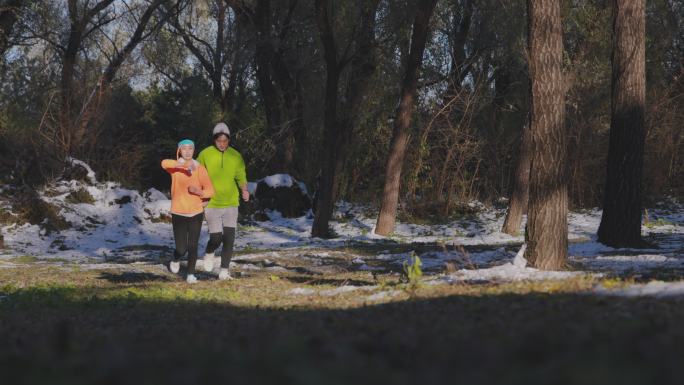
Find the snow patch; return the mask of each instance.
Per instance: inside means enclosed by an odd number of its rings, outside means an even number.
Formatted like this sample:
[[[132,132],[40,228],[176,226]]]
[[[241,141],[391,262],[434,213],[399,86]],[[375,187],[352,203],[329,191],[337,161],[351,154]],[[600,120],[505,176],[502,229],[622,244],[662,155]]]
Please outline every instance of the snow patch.
[[[377,301],[395,297],[401,294],[401,291],[397,290],[392,290],[388,291],[381,291],[366,297],[366,300],[371,301]]]
[[[658,298],[680,296],[684,296],[684,281],[673,282],[653,281],[646,284],[639,284],[631,285],[625,288],[615,289],[608,289],[602,286],[600,286],[593,290],[593,293],[601,295],[627,297],[642,297],[649,296]]]
[[[294,295],[302,295],[306,296],[315,294],[315,290],[311,289],[303,288],[301,288],[297,287],[299,288],[294,288],[289,291],[288,293]]]
[[[582,272],[552,271],[544,271],[532,268],[516,266],[512,263],[505,264],[489,268],[468,270],[469,269],[462,269],[443,278],[450,283],[462,281],[512,281],[535,280],[559,280],[572,278],[586,273]]]
[[[329,296],[334,296],[345,293],[358,290],[359,288],[355,286],[348,285],[344,285],[334,289],[326,290],[320,292],[321,295],[331,297]]]

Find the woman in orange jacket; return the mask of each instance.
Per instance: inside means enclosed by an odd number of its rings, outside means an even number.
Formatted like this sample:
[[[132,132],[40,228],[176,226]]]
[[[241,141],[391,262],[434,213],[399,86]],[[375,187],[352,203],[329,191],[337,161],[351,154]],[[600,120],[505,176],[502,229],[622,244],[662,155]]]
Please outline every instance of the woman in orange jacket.
[[[161,166],[171,175],[171,206],[172,222],[175,244],[174,259],[169,265],[170,272],[178,273],[180,265],[180,258],[188,252],[188,260],[186,281],[194,284],[197,280],[194,274],[197,257],[198,242],[203,218],[203,203],[214,195],[214,189],[206,169],[193,158],[194,152],[194,142],[186,138],[178,143],[176,160],[166,159],[161,162]]]

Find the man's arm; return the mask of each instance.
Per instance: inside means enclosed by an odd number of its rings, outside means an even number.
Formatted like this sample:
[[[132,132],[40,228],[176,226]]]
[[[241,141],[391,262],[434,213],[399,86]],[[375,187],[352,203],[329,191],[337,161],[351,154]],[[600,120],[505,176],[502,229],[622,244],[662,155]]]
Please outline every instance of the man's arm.
[[[248,186],[246,174],[246,169],[244,161],[241,155],[238,152],[238,162],[236,171],[235,175],[235,179],[241,191],[241,195],[244,201],[248,203],[250,196],[248,189]]]

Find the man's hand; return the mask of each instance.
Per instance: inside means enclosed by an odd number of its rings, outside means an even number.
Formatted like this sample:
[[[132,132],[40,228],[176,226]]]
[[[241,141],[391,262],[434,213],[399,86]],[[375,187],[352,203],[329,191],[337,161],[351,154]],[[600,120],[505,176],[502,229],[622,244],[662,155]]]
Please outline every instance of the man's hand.
[[[203,195],[203,191],[199,187],[193,186],[189,186],[188,188],[188,192],[191,194],[196,195],[201,197]]]
[[[241,190],[242,195],[242,199],[246,202],[248,202],[250,197],[250,195],[249,191],[245,188]]]

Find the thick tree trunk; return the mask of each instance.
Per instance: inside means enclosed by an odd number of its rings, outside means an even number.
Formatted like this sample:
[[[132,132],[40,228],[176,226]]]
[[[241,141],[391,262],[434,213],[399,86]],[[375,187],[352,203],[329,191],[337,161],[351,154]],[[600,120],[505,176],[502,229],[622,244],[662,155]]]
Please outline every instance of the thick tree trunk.
[[[323,157],[323,161],[316,211],[312,227],[312,237],[329,237],[329,222],[331,218],[334,207],[334,200],[337,193],[336,189],[338,185],[336,179],[338,175],[335,171],[338,154],[336,143],[338,137],[337,126],[337,90],[339,82],[339,73],[336,68],[332,68],[328,67],[327,74],[325,104],[324,133],[323,147],[326,151]]]
[[[645,12],[645,0],[614,0],[613,19],[612,90],[611,124],[606,183],[602,218],[598,233],[599,241],[612,247],[636,247],[644,245],[641,238],[642,204],[641,184],[645,136]]]
[[[532,266],[544,270],[556,270],[564,267],[567,259],[567,178],[566,165],[567,151],[564,124],[565,112],[564,87],[562,75],[562,60],[563,52],[561,6],[558,0],[528,0],[528,45],[531,98],[530,126],[532,143],[532,152],[528,214],[525,257]]]
[[[374,39],[375,17],[379,0],[367,0],[362,3],[360,26],[359,31],[353,38],[356,48],[353,57],[343,57],[339,59],[331,21],[328,12],[328,2],[324,0],[316,0],[317,19],[323,44],[327,72],[323,150],[323,159],[316,211],[312,231],[312,237],[329,237],[329,223],[334,207],[334,203],[337,198],[339,186],[339,178],[342,173],[348,144],[354,124],[362,107],[364,98],[367,92],[370,79],[374,72],[374,65],[372,49]],[[351,60],[352,66],[346,100],[340,108],[344,115],[344,119],[338,119],[337,112],[339,80],[343,69]]]
[[[396,219],[402,169],[409,138],[409,131],[410,121],[417,89],[419,74],[429,30],[429,22],[437,0],[426,0],[419,3],[413,24],[413,29],[407,67],[401,88],[399,103],[396,113],[392,137],[387,162],[383,193],[378,219],[376,224],[375,233],[381,235],[387,235],[393,232]]]
[[[316,0],[316,16],[324,49],[324,55],[326,66],[326,80],[323,147],[324,151],[322,169],[316,211],[312,227],[312,237],[326,237],[330,236],[328,226],[333,211],[337,185],[335,172],[338,149],[336,143],[339,138],[337,112],[338,89],[341,67],[338,58],[337,49],[331,22],[328,12],[329,4],[327,0]]]
[[[512,235],[517,235],[523,216],[527,211],[529,195],[529,184],[531,157],[531,133],[529,125],[529,115],[528,120],[521,132],[521,141],[519,147],[519,152],[514,176],[513,187],[506,217],[502,228],[502,232]]]
[[[312,237],[326,237],[330,236],[329,229],[329,222],[332,216],[338,184],[336,178],[340,175],[335,172],[336,164],[336,160],[339,154],[336,146],[336,142],[338,138],[337,125],[337,106],[337,87],[339,83],[339,73],[328,68],[326,87],[324,134],[323,148],[327,150],[323,162],[316,211],[312,227]]]

